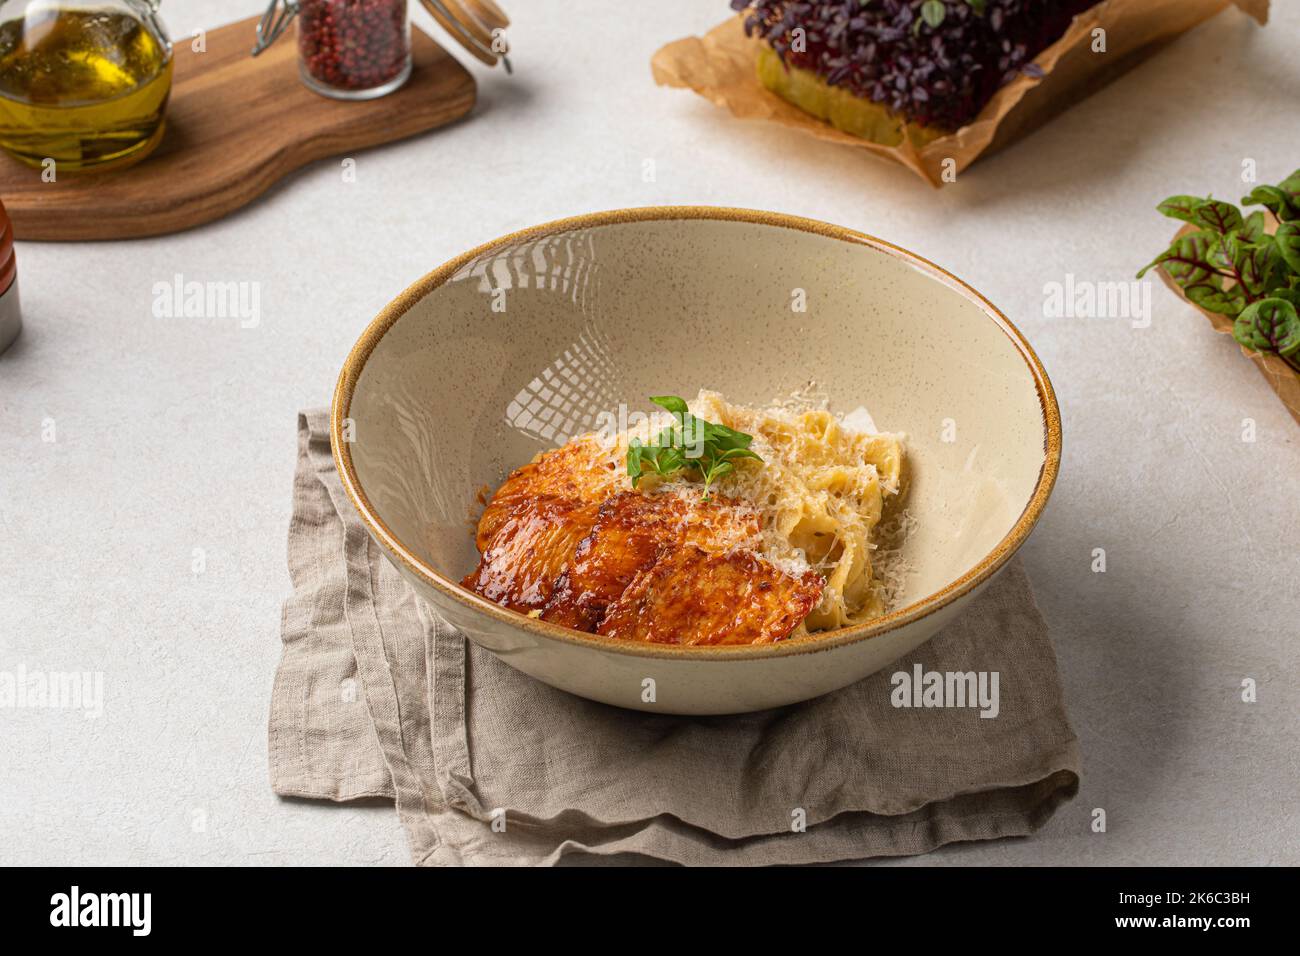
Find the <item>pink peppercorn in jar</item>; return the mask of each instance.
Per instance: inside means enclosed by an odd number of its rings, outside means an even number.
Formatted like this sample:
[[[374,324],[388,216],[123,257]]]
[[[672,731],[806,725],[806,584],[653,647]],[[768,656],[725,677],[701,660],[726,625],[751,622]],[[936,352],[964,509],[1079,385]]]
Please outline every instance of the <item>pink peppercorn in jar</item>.
[[[406,0],[299,0],[298,37],[300,71],[304,83],[317,92],[330,96],[352,99],[378,97],[399,88],[410,75],[411,63],[409,25]]]
[[[380,97],[401,87],[411,74],[411,50],[407,0],[273,0],[258,27],[254,57],[265,49],[281,34],[296,14],[298,18],[299,71],[304,84],[316,92],[333,98],[357,100]]]

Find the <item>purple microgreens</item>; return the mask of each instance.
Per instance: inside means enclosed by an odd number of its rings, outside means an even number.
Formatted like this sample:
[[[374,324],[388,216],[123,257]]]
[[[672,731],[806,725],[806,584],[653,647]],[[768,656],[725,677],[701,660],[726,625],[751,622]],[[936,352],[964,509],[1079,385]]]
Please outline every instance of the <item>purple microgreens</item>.
[[[973,120],[1001,85],[1023,73],[1039,79],[1045,74],[1032,59],[1063,35],[1075,15],[1095,5],[1096,0],[876,0],[856,4],[846,0],[731,0],[731,8],[745,12],[745,34],[763,38],[787,65],[809,70],[828,83],[884,106],[913,123],[953,131]]]

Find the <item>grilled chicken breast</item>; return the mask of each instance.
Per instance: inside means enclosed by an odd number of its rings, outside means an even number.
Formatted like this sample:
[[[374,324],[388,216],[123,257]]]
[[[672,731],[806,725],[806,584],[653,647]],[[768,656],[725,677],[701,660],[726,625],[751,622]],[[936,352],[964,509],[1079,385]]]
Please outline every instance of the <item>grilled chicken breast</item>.
[[[754,510],[738,503],[715,498],[708,502],[671,493],[649,496],[636,491],[618,493],[601,505],[590,534],[581,541],[567,570],[556,583],[553,596],[541,616],[546,621],[586,631],[595,631],[607,607],[620,596],[637,572],[655,562],[661,548],[692,543],[718,552],[753,543],[760,531],[760,518]]]
[[[515,508],[494,519],[496,526],[475,570],[462,581],[462,585],[503,606],[525,613],[545,607],[552,596],[555,583],[594,524],[598,505],[547,496]]]
[[[690,645],[770,643],[787,637],[819,602],[823,588],[822,579],[812,570],[797,578],[751,552],[709,553],[692,545],[664,549],[654,564],[638,572],[617,600],[609,606],[596,631],[602,635],[643,642]]]
[[[477,528],[478,566],[461,584],[498,604],[566,627],[639,641],[685,644],[756,643],[782,640],[793,631],[820,599],[824,583],[816,573],[792,577],[751,551],[760,544],[761,517],[745,502],[719,498],[703,501],[697,490],[619,491],[608,452],[593,440],[578,440],[540,456],[511,474],[488,502]]]
[[[530,462],[512,472],[493,495],[479,521],[476,542],[480,552],[486,551],[503,524],[520,508],[527,509],[538,499],[556,499],[579,503],[598,503],[609,496],[615,465],[596,441],[590,439],[572,441],[557,449],[541,453]]]
[[[460,583],[498,604],[526,613],[544,608],[552,594],[555,582],[594,523],[599,503],[607,496],[613,464],[595,441],[575,441],[555,450],[542,453],[510,475],[487,504],[477,526],[476,543],[481,555],[477,568]]]

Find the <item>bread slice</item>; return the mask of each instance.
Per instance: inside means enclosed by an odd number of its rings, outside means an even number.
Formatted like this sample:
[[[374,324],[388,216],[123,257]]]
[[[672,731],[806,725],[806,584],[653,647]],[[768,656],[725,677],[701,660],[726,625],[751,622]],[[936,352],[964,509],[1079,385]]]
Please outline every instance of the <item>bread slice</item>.
[[[832,86],[812,71],[786,65],[772,49],[764,45],[759,50],[757,69],[759,79],[763,86],[793,105],[844,132],[887,146],[895,147],[901,145],[905,135],[917,149],[942,136],[947,135],[946,131],[909,122],[881,105],[859,96],[842,87]]]

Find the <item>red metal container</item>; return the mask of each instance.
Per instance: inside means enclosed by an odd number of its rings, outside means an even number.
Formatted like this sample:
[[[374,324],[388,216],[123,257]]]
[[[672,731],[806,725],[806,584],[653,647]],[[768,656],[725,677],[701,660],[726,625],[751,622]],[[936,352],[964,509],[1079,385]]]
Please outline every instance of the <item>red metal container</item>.
[[[16,278],[16,265],[13,228],[2,202],[0,202],[0,352],[4,351],[18,335],[21,328],[21,319]]]

